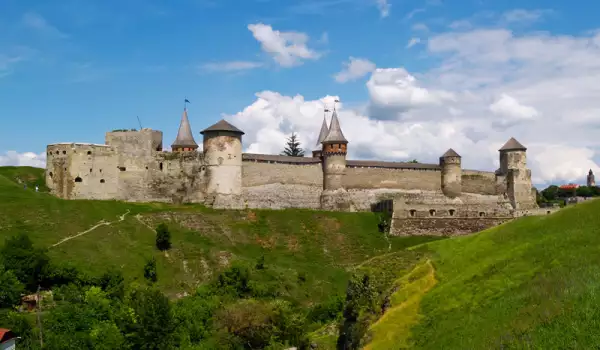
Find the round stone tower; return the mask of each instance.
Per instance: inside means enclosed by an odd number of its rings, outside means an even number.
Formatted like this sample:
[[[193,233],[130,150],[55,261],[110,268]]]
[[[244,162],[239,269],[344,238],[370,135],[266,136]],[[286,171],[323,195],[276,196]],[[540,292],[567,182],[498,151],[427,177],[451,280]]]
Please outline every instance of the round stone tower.
[[[323,160],[323,190],[329,190],[333,191],[343,188],[342,179],[345,172],[346,164],[347,147],[348,141],[344,136],[341,129],[336,110],[334,109],[331,122],[327,136],[322,140],[323,148],[322,154]]]
[[[203,148],[205,163],[207,167],[206,171],[207,177],[207,195],[217,196],[218,195],[233,195],[237,196],[241,195],[242,189],[242,135],[245,133],[223,119],[215,124],[202,131],[203,139]]]
[[[441,169],[441,184],[442,192],[447,196],[453,198],[460,196],[462,192],[462,179],[461,156],[452,149],[449,149],[440,157],[439,162]]]

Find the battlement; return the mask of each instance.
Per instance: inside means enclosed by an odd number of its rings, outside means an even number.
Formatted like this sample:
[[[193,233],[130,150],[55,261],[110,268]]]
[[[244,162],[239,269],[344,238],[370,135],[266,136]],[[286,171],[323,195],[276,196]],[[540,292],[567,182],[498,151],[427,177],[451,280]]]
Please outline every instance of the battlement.
[[[531,172],[526,166],[526,148],[513,138],[499,150],[501,167],[497,172],[462,169],[460,155],[451,148],[441,156],[438,164],[368,160],[349,160],[345,158],[351,145],[344,135],[335,110],[329,126],[325,117],[319,136],[320,148],[312,152],[313,157],[296,157],[268,154],[243,153],[243,132],[223,119],[202,131],[203,149],[199,153],[185,109],[176,139],[172,144],[172,152],[163,151],[163,132],[151,129],[131,130],[116,130],[105,133],[105,145],[82,143],[58,143],[47,146],[48,157],[46,179],[53,194],[66,199],[116,199],[125,201],[199,203],[218,208],[303,208],[354,211],[374,210],[382,200],[389,204],[395,223],[393,234],[419,234],[442,225],[441,233],[453,232],[462,233],[528,213],[537,213],[531,182]]]

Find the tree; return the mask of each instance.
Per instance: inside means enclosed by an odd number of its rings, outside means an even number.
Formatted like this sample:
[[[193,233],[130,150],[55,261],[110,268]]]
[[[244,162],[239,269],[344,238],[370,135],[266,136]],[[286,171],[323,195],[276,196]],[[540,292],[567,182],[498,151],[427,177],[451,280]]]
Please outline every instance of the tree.
[[[11,270],[6,270],[1,264],[0,266],[0,308],[9,308],[19,303],[20,301],[21,294],[24,290],[24,287]]]
[[[6,270],[11,270],[20,282],[23,283],[28,291],[32,291],[36,290],[41,281],[49,263],[49,259],[44,250],[34,247],[32,242],[27,234],[22,233],[8,239],[0,251],[0,261],[4,266]]]
[[[156,261],[154,257],[147,261],[144,267],[144,277],[149,281],[153,283],[157,281]]]
[[[371,316],[373,316],[375,311],[376,293],[368,275],[358,276],[354,274],[348,283],[346,294],[346,299],[343,314],[343,321],[340,325],[337,346],[337,350],[356,350],[360,349],[361,341],[368,329]]]
[[[542,196],[548,201],[552,201],[557,199],[557,196],[559,191],[559,187],[554,185],[552,185],[541,191]]]
[[[129,305],[134,312],[136,321],[130,324],[131,332],[130,340],[134,349],[168,349],[172,347],[174,338],[174,331],[176,327],[170,302],[166,296],[159,291],[153,288],[147,289],[143,288],[139,288],[132,291],[129,297]]]
[[[162,223],[157,226],[156,231],[156,246],[159,250],[163,251],[167,250],[171,248],[171,235],[169,231],[168,226],[164,223]]]
[[[415,159],[412,160],[407,163],[417,163],[419,162]]]
[[[289,137],[284,150],[282,153],[282,155],[297,157],[304,157],[304,151],[303,149],[298,146],[300,146],[300,142],[298,141],[297,136],[295,133],[291,133],[293,134]]]

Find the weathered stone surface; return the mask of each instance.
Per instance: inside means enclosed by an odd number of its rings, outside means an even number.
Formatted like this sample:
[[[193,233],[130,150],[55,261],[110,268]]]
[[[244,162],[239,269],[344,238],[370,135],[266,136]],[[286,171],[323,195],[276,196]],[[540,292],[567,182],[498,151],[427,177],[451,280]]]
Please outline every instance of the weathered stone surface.
[[[273,209],[302,208],[341,211],[370,211],[384,210],[393,212],[392,234],[463,234],[477,231],[520,216],[533,215],[547,215],[557,209],[541,209],[537,207],[531,183],[531,172],[526,166],[525,149],[500,150],[500,168],[495,172],[462,170],[460,156],[455,152],[447,153],[441,164],[425,164],[346,160],[347,143],[327,144],[321,158],[306,158],[253,154],[242,154],[242,132],[238,130],[204,130],[203,152],[192,151],[162,152],[162,132],[144,128],[141,131],[119,131],[106,133],[106,145],[75,143],[47,145],[46,183],[56,196],[67,199],[113,199],[138,202],[204,203],[210,207],[228,209],[263,208]]]
[[[461,235],[473,233],[498,225],[511,219],[509,218],[427,218],[395,219],[389,234],[396,236],[419,235],[429,235],[444,236]]]

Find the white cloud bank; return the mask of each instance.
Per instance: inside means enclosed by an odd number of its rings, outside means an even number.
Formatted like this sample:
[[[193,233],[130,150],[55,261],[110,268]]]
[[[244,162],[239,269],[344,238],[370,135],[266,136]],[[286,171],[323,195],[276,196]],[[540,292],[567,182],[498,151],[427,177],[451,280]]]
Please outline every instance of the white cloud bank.
[[[584,182],[589,168],[600,174],[597,152],[600,147],[600,141],[597,137],[600,127],[600,65],[600,33],[577,36],[556,36],[538,32],[518,36],[505,29],[476,29],[467,31],[451,31],[433,36],[425,44],[428,55],[440,59],[440,65],[419,74],[408,72],[404,67],[358,69],[351,59],[335,77],[341,83],[370,73],[367,84],[368,101],[359,108],[350,109],[338,104],[343,131],[349,140],[349,157],[395,160],[417,159],[424,162],[435,162],[446,149],[452,147],[462,155],[464,168],[494,170],[498,167],[498,148],[511,137],[515,137],[528,148],[528,163],[537,184],[568,181]],[[330,105],[337,96],[325,96],[317,100],[305,100],[303,96],[285,96],[273,91],[258,92],[256,102],[237,113],[226,117],[246,132],[245,145],[248,152],[279,153],[287,135],[293,130],[298,133],[303,146],[309,151],[315,147],[325,104]]]
[[[349,140],[349,159],[405,160],[414,158],[423,162],[437,162],[440,155],[451,147],[463,156],[463,167],[469,169],[494,170],[498,167],[498,148],[512,136],[528,147],[528,163],[535,183],[542,184],[571,181],[584,182],[588,169],[599,174],[600,123],[600,35],[598,31],[578,36],[554,36],[547,33],[534,32],[530,34],[516,35],[505,29],[471,29],[438,34],[423,43],[427,54],[438,61],[438,65],[418,74],[402,67],[378,68],[369,71],[370,76],[366,84],[368,99],[358,107],[351,108],[338,103],[340,119],[344,133]],[[324,105],[331,107],[334,99],[339,98],[344,102],[344,96],[324,96],[320,99],[308,100],[301,95],[287,96],[271,91],[258,92],[253,103],[235,114],[225,116],[229,121],[246,132],[244,143],[246,152],[280,154],[287,135],[296,131],[303,146],[308,152],[314,148],[323,116]],[[291,65],[315,56],[305,45],[307,37],[292,35],[297,44],[291,44],[268,26],[255,27],[257,40],[265,42],[262,47],[283,65]],[[13,154],[8,162],[14,165],[17,161]],[[2,156],[1,162],[7,163],[7,156]]]
[[[46,164],[46,154],[44,153],[36,154],[32,152],[19,153],[15,151],[8,151],[3,154],[0,154],[0,166],[29,166],[34,167],[45,168]]]
[[[375,70],[376,66],[374,63],[366,59],[350,57],[348,61],[343,63],[344,66],[342,70],[334,76],[335,80],[340,83],[344,83],[346,82],[355,80],[363,77],[374,70]]]

